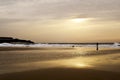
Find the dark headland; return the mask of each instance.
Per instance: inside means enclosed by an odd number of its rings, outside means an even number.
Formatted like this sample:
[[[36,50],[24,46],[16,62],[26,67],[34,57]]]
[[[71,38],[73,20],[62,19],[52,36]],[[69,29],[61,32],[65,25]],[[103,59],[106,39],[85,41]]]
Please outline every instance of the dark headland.
[[[10,37],[0,37],[0,43],[6,43],[19,44],[34,44],[34,42],[30,40],[25,40],[16,38]]]

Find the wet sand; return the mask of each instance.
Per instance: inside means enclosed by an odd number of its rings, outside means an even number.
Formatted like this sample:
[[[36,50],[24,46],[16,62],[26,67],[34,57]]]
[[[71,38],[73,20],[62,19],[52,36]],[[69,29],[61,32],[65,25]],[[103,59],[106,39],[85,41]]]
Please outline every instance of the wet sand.
[[[44,47],[38,48],[40,47],[36,48],[38,47],[0,47],[0,51],[15,51],[28,50],[66,50],[75,49],[72,47]]]
[[[52,62],[47,62],[50,63],[45,66],[53,65],[51,64],[58,65],[58,64],[53,64],[55,63],[60,63],[58,62],[66,64],[66,65],[62,66],[61,65],[56,67],[44,68],[40,68],[39,70],[39,65],[40,66],[42,65],[38,63],[35,64],[39,64],[38,69],[30,70],[26,71],[14,72],[10,73],[0,74],[0,80],[120,80],[120,72],[109,71],[109,70],[107,71],[103,69],[103,70],[93,68],[95,67],[90,68],[88,67],[84,67],[84,65],[74,65],[74,63],[75,62],[71,62],[70,63],[69,67],[65,67],[67,64],[70,61],[74,61],[74,57],[73,60],[68,60],[66,58],[66,63],[65,61],[61,61],[61,58],[60,61]],[[32,50],[52,50],[56,49],[60,50],[63,49],[61,50],[75,49],[73,48],[8,48],[10,47],[6,48],[4,47],[5,48],[0,48],[0,51],[9,51],[7,52],[11,51]],[[104,56],[104,55],[106,52],[109,56],[110,53],[111,56],[117,53],[118,57],[118,60],[115,61],[118,61],[119,60],[119,56],[118,54],[120,53],[120,49],[115,49],[117,50],[103,50],[99,52],[98,53],[99,53],[103,55]],[[98,60],[93,58],[97,58],[101,59],[102,57],[102,56],[92,56],[94,57],[90,57],[90,59],[96,60]],[[81,57],[79,61],[79,57],[77,59],[75,57],[76,62],[77,60],[79,64],[80,63],[82,58]],[[86,63],[88,62],[89,64],[89,58],[87,59],[86,57],[87,62],[84,62]],[[32,64],[28,65],[27,63],[27,67],[31,67],[29,66],[34,64]],[[97,65],[95,62],[95,66],[98,66],[100,65]],[[90,51],[93,53],[96,53],[96,52],[92,51],[94,52]],[[99,59],[97,63],[100,62]],[[24,67],[25,67],[25,65],[21,66]],[[108,64],[111,63],[110,61]],[[104,57],[105,58],[106,58],[108,57]],[[101,53],[104,53],[104,54],[103,54]],[[91,62],[93,62],[92,60]],[[114,65],[113,63],[112,65]],[[78,67],[75,67],[76,66]],[[83,67],[85,68],[82,68]]]
[[[119,73],[115,72],[103,71],[97,70],[87,69],[83,69],[67,68],[54,68],[50,69],[47,69],[35,70],[23,72],[19,72],[8,74],[0,75],[0,80],[120,80],[120,73],[118,72]]]

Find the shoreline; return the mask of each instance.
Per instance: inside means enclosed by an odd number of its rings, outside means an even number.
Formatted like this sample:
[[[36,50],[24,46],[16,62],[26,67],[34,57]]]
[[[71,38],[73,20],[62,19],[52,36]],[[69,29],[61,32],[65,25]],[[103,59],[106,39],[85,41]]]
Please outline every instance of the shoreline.
[[[76,49],[72,47],[0,47],[0,51],[13,51],[26,50],[64,50],[68,49],[68,50],[72,49]]]

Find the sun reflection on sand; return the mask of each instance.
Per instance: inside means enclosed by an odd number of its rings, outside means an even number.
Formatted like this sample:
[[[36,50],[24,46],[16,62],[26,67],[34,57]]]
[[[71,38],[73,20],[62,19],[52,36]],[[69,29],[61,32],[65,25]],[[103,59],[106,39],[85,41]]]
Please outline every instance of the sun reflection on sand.
[[[12,66],[16,67],[14,68],[19,68],[20,71],[25,70],[29,70],[40,69],[44,69],[48,68],[46,69],[53,68],[65,68],[80,69],[84,69],[82,68],[87,69],[93,69],[100,70],[109,71],[120,72],[119,67],[120,57],[119,59],[120,54],[109,54],[105,55],[98,55],[94,56],[96,55],[92,56],[81,56],[73,58],[67,59],[59,59],[44,61],[39,61],[24,63],[18,63]],[[13,67],[13,70],[11,69],[12,72],[14,69]]]
[[[72,68],[91,68],[95,66],[92,65],[88,63],[90,62],[85,59],[79,58],[81,59],[75,58],[73,59],[62,60],[50,61],[45,62],[47,63],[46,66],[49,66],[51,65],[55,67],[59,67]],[[48,65],[48,64],[49,64],[50,65]]]
[[[80,69],[95,69],[99,70],[112,71],[116,71],[120,68],[116,68],[116,66],[114,69],[114,65],[108,68],[109,64],[107,67],[108,61],[103,63],[103,61],[97,59],[101,59],[102,58],[98,56],[98,58],[94,57],[86,58],[80,58],[82,57],[70,59],[58,60],[44,61],[27,63],[15,64],[14,66],[20,69],[18,70],[20,71],[35,70],[42,69],[57,68],[65,68]],[[11,68],[11,72],[15,69],[13,67],[13,70]],[[116,64],[118,64],[118,59],[117,62]],[[102,59],[104,58],[103,56]],[[106,60],[105,58],[104,60]]]
[[[64,67],[77,68],[89,68],[93,66],[91,65],[90,65],[87,63],[80,61],[81,62],[75,61],[71,62],[67,61],[65,63],[64,61],[64,65],[63,63]]]
[[[88,65],[87,64],[79,63],[74,65],[77,67],[87,67]]]

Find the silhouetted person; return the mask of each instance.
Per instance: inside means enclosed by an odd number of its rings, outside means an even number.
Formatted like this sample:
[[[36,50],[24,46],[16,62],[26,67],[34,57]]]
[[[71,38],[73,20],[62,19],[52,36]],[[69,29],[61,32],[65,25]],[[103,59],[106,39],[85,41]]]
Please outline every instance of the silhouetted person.
[[[99,48],[99,43],[96,43],[96,49],[98,52]]]

